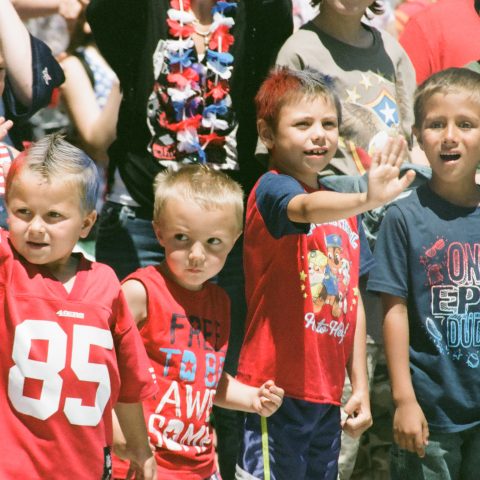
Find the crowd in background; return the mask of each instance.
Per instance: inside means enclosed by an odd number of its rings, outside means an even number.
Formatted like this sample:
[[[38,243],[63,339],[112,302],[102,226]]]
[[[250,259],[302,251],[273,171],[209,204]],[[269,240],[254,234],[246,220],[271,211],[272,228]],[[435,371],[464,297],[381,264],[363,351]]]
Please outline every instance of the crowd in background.
[[[164,83],[168,75],[158,40],[168,38],[167,11],[171,2],[159,0],[134,2],[99,0],[14,0],[10,1],[30,33],[49,46],[64,73],[51,67],[48,72],[55,86],[47,99],[21,95],[16,78],[19,65],[10,61],[0,13],[0,45],[3,57],[1,84],[7,84],[0,107],[6,155],[12,156],[48,133],[63,131],[68,141],[85,151],[101,170],[103,180],[97,227],[76,246],[85,254],[111,266],[121,280],[137,268],[158,262],[164,257],[151,226],[153,202],[152,180],[159,171],[182,161],[209,162],[230,173],[248,193],[265,169],[265,151],[257,141],[253,97],[274,63],[299,70],[312,66],[330,77],[342,102],[343,118],[339,150],[327,169],[319,175],[326,186],[339,191],[362,189],[361,177],[368,171],[375,142],[400,132],[409,142],[409,161],[417,172],[417,182],[428,180],[429,172],[423,153],[413,138],[413,97],[416,86],[435,72],[451,67],[467,67],[480,71],[480,20],[475,0],[450,0],[358,1],[360,13],[353,6],[347,15],[334,5],[341,0],[287,0],[259,1],[239,0],[233,35],[218,36],[230,46],[218,49],[218,56],[208,58],[212,19],[204,7],[196,10],[192,37],[197,62],[206,68],[205,82],[217,82],[207,95],[221,100],[211,103],[210,123],[184,128],[177,107],[188,101],[193,112],[196,107],[190,98],[177,97]],[[378,300],[361,286],[367,315],[367,349],[373,425],[359,440],[343,439],[339,479],[378,480],[389,478],[388,456],[392,440],[392,400],[382,345],[380,306]],[[235,376],[246,313],[241,241],[240,237],[217,280],[232,300],[232,326],[226,370]],[[221,409],[214,409],[219,467],[224,480],[233,479],[242,417]],[[378,225],[375,215],[366,214],[365,227],[370,246],[374,247]],[[230,28],[228,12],[218,11],[222,22]],[[34,81],[43,78],[33,58]],[[17,51],[24,63],[33,56]],[[1,0],[1,9],[8,0]]]

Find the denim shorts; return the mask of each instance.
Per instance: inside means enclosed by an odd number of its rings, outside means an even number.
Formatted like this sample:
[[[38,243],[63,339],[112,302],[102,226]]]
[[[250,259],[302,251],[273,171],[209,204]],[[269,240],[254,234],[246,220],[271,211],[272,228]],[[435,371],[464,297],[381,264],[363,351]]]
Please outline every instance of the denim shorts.
[[[391,480],[480,480],[480,425],[460,432],[452,433],[430,433],[429,442],[426,448],[426,454],[424,458],[420,458],[415,454],[402,449],[394,444],[391,451]]]

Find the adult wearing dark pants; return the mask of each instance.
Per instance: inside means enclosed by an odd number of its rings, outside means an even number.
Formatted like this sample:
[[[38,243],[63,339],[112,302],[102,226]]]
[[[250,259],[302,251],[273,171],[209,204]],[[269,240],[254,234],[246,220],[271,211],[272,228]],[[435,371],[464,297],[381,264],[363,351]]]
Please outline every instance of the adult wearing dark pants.
[[[109,151],[109,194],[101,215],[96,248],[97,259],[110,264],[121,278],[141,266],[159,262],[163,256],[151,226],[153,199],[153,178],[165,167],[192,161],[207,162],[226,170],[248,191],[263,170],[253,157],[257,137],[253,98],[274,59],[280,46],[292,31],[291,0],[240,0],[237,6],[214,0],[92,0],[86,13],[100,51],[119,77],[123,96],[117,127],[117,138]],[[219,283],[228,291],[232,301],[232,323],[229,354],[226,363],[226,371],[236,374],[236,361],[241,343],[245,309],[244,302],[241,243],[237,243],[219,277]],[[223,419],[225,412],[216,413],[220,466],[224,480],[233,479],[238,432],[233,428],[233,437],[224,436],[223,426],[230,431],[229,422],[236,424],[236,415]],[[189,86],[179,85],[170,75],[188,77]],[[187,116],[190,123],[186,126],[182,123]]]

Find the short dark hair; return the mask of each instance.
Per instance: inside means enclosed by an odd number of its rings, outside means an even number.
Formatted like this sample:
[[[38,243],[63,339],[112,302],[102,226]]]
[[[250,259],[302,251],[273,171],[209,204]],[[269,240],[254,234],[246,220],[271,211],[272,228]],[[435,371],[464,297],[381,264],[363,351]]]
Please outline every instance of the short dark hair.
[[[371,3],[367,9],[368,10],[370,10],[373,14],[378,15],[383,14],[384,12],[384,8],[382,2],[376,0]],[[322,0],[311,0],[310,2],[313,7],[314,7],[321,4]]]

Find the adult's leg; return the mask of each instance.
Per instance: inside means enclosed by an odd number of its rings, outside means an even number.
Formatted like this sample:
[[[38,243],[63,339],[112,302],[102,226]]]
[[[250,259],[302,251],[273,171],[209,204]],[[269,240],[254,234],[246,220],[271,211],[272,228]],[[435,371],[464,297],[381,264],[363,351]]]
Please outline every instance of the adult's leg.
[[[224,367],[225,371],[234,376],[236,375],[240,349],[243,341],[246,312],[242,248],[243,244],[243,237],[239,238],[228,257],[224,267],[218,276],[218,284],[225,289],[231,300],[231,323],[229,344]],[[217,439],[217,451],[220,470],[223,480],[233,480],[235,476],[235,467],[241,440],[243,421],[243,413],[214,406],[213,412]]]
[[[112,266],[120,280],[140,267],[160,263],[164,257],[163,250],[155,236],[150,220],[137,217],[134,209],[115,203],[107,201],[103,207],[100,217],[96,243],[96,260]]]

